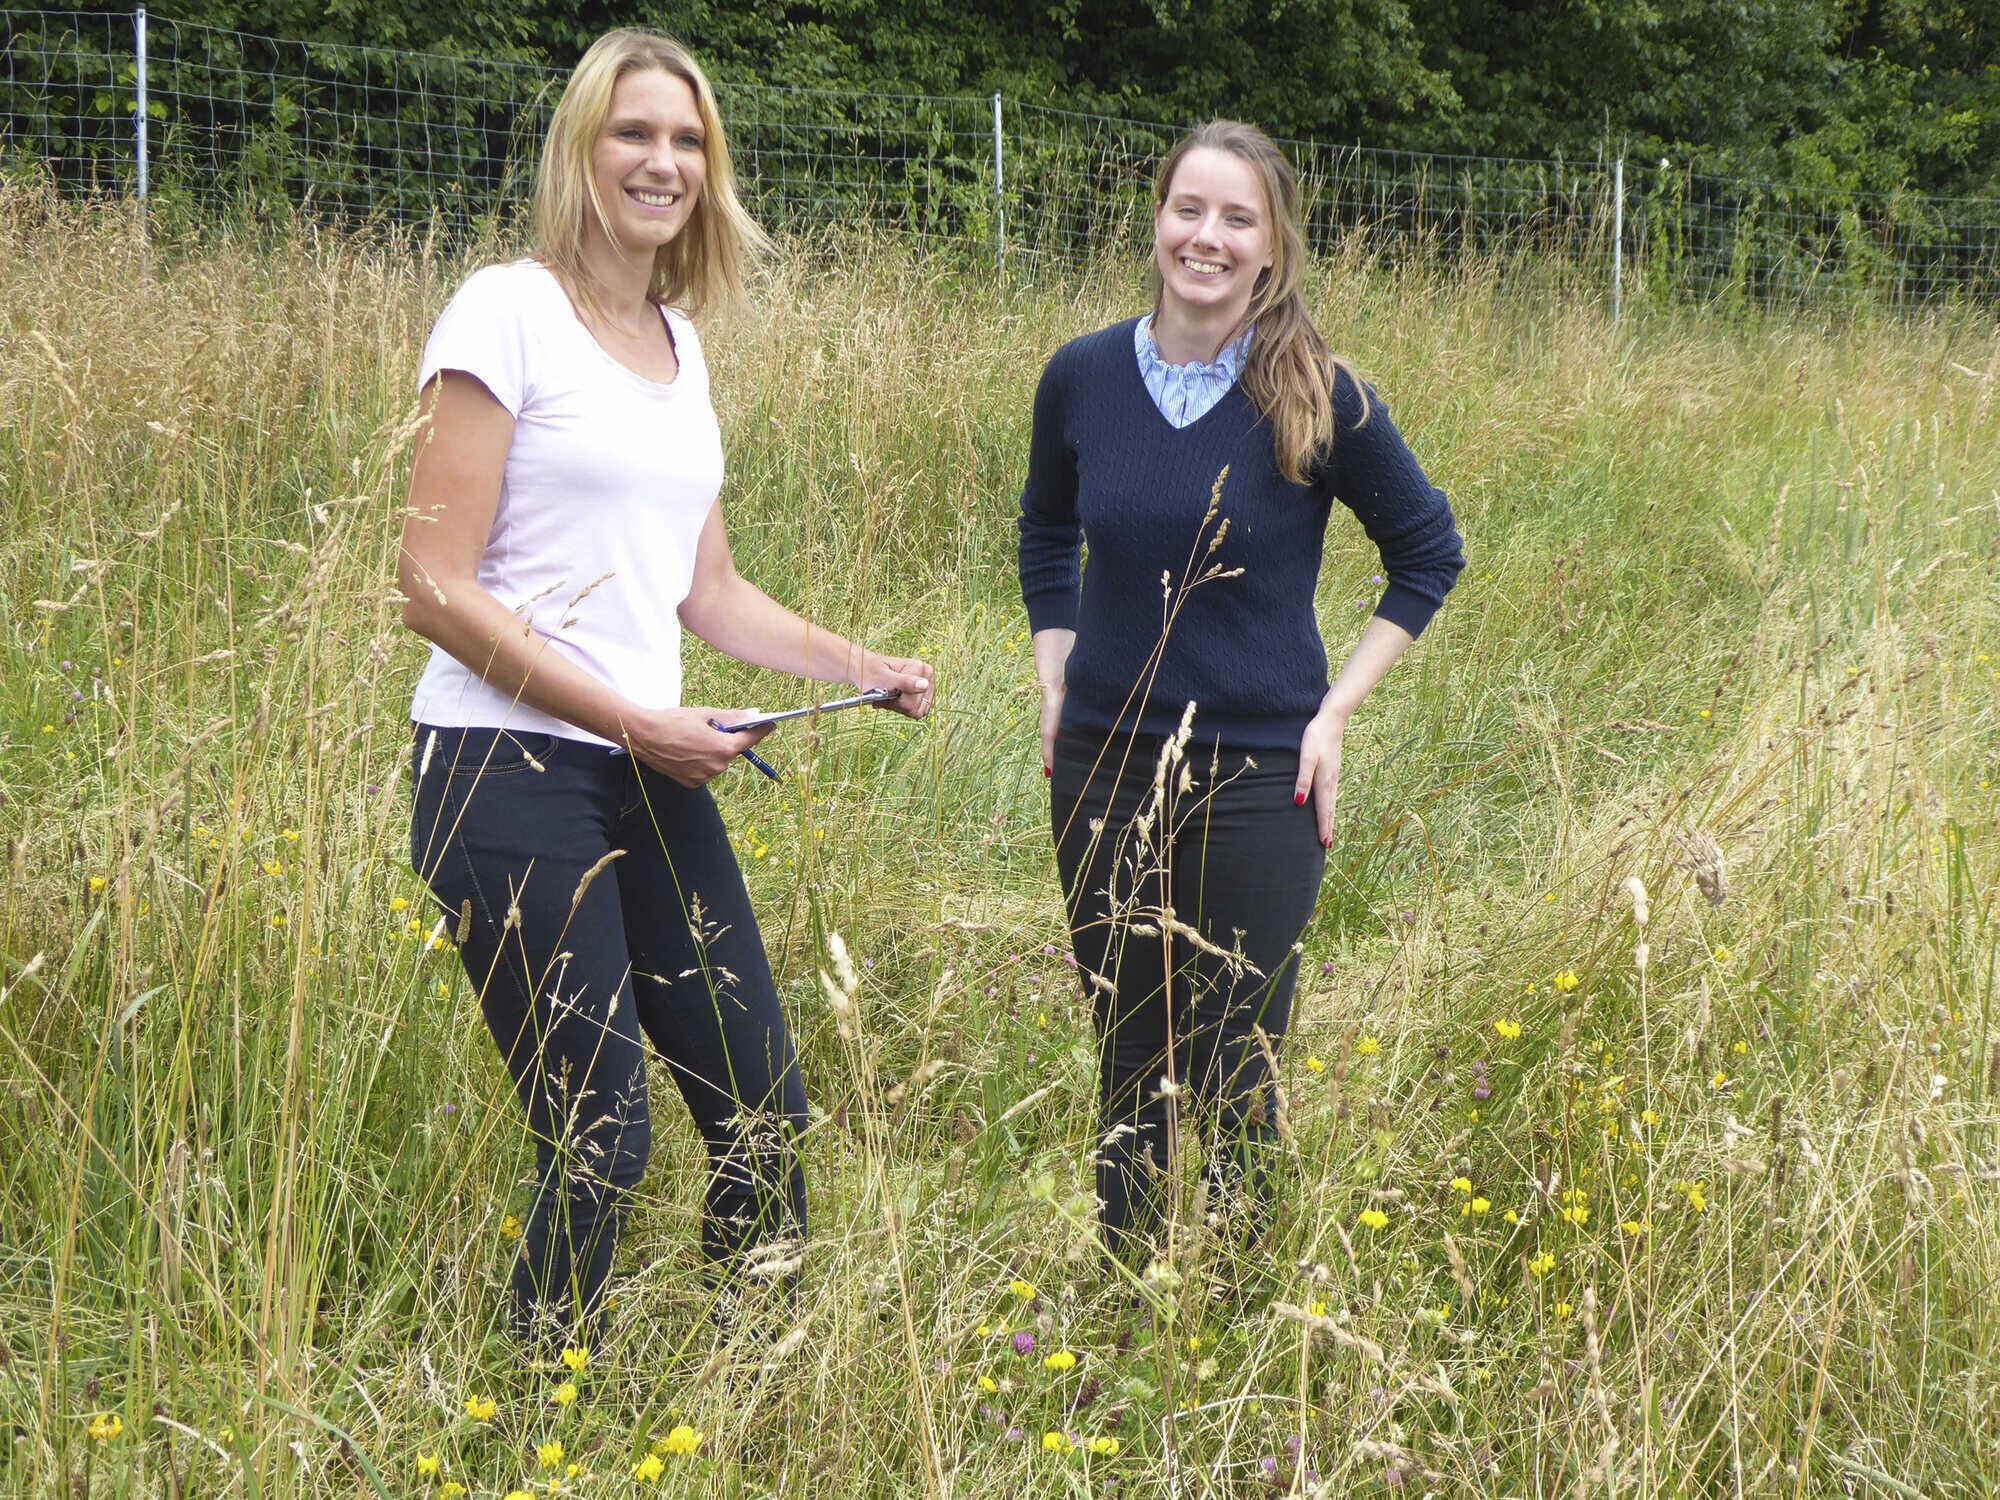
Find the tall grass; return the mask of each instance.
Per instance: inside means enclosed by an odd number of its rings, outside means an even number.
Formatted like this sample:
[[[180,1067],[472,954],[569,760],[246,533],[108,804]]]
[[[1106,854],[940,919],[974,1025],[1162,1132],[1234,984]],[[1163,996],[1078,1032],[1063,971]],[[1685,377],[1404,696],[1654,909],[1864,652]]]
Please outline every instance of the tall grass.
[[[703,1158],[672,1109],[623,1249],[612,1326],[563,1406],[494,1331],[529,1155],[498,1060],[406,865],[407,695],[421,658],[392,596],[412,375],[423,332],[464,267],[421,245],[315,236],[151,248],[119,217],[0,188],[1,787],[10,872],[0,902],[1,1488],[22,1495],[548,1494],[1031,1495],[1461,1492],[1969,1494],[1994,1470],[2000,1369],[1994,782],[2000,781],[2000,338],[1973,314],[1819,328],[1654,308],[1613,330],[1596,303],[1523,299],[1494,271],[1322,266],[1313,298],[1337,344],[1367,371],[1458,510],[1471,561],[1457,594],[1350,733],[1338,844],[1283,1059],[1291,1153],[1274,1241],[1250,1267],[1198,1226],[1164,1253],[1146,1313],[1103,1286],[1089,1231],[1093,1090],[1087,1010],[1064,959],[1011,527],[1034,380],[1058,343],[1140,306],[1136,268],[1015,286],[870,241],[793,247],[751,311],[708,332],[731,468],[725,501],[740,567],[789,603],[941,666],[941,708],[925,725],[856,717],[770,742],[793,779],[720,786],[808,1066],[813,1231],[799,1300],[716,1342],[693,1252]],[[1366,619],[1376,559],[1341,517],[1320,600],[1335,651]],[[689,700],[779,706],[803,691],[690,647]],[[653,1451],[683,1425],[694,1451]]]

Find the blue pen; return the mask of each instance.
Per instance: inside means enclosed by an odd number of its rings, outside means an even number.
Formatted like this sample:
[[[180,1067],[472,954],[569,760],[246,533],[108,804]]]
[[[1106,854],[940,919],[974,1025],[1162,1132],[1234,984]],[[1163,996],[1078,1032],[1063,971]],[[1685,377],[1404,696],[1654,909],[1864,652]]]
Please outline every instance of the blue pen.
[[[783,778],[775,769],[750,749],[746,748],[738,752],[746,760],[769,779],[775,782],[782,782]],[[711,727],[725,733],[731,732],[714,720],[707,721]]]

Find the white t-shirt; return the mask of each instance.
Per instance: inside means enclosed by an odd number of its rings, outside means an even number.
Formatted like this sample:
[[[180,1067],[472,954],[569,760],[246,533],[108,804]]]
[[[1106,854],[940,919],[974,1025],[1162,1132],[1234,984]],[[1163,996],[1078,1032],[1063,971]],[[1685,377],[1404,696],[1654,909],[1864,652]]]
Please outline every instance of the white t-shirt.
[[[462,285],[436,323],[424,351],[418,387],[442,370],[475,376],[516,420],[494,519],[478,569],[478,582],[565,656],[643,708],[677,707],[681,689],[679,606],[691,587],[697,541],[723,479],[723,454],[705,361],[693,325],[681,312],[664,311],[680,365],[672,384],[651,382],[612,359],[579,320],[556,278],[544,266],[525,261],[479,270]],[[494,687],[435,645],[412,701],[414,721],[445,726],[499,727],[609,744]]]

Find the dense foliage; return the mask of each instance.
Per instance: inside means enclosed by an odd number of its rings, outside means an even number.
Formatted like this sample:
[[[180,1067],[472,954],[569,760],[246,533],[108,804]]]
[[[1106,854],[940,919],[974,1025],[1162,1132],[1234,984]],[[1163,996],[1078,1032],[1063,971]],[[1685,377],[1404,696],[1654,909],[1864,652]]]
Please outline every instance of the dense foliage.
[[[2000,183],[2000,8],[1977,0],[1430,0],[1044,0],[1030,8],[1005,0],[672,0],[644,6],[588,0],[390,0],[364,6],[349,0],[166,0],[157,14],[274,35],[566,62],[607,26],[639,20],[669,29],[694,44],[725,79],[806,87],[931,93],[1004,91],[1012,97],[1114,115],[1176,121],[1222,112],[1254,119],[1280,135],[1502,156],[1594,156],[1606,148],[1642,158],[1694,159],[1709,170],[1860,191],[1987,192]]]

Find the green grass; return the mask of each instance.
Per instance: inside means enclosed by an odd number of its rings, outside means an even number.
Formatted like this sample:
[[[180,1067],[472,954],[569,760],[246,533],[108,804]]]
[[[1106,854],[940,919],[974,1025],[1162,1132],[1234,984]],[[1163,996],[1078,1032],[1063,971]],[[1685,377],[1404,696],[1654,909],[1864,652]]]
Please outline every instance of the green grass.
[[[1370,375],[1459,514],[1470,563],[1457,593],[1350,732],[1337,845],[1283,1062],[1294,1143],[1273,1244],[1248,1267],[1201,1229],[1190,1177],[1153,1320],[1118,1315],[1095,1267],[1086,1164],[1095,1139],[1088,1017],[1063,954],[1011,527],[1034,379],[1057,344],[1142,305],[1137,267],[1013,286],[885,244],[790,249],[751,310],[707,332],[732,474],[724,498],[742,570],[813,616],[939,664],[941,705],[923,726],[868,716],[770,742],[793,779],[721,784],[808,1070],[813,1233],[791,1339],[715,1345],[693,1253],[700,1145],[671,1107],[622,1254],[613,1325],[569,1409],[515,1370],[494,1325],[528,1153],[509,1090],[453,957],[429,946],[406,856],[407,701],[422,651],[397,622],[393,568],[416,351],[463,266],[415,247],[312,236],[146,246],[119,217],[0,188],[0,796],[10,864],[0,903],[0,1490],[37,1497],[547,1492],[552,1472],[580,1495],[1235,1495],[1305,1488],[1491,1494],[1978,1494],[2000,1463],[1996,790],[2000,777],[2000,339],[1978,315],[1814,325],[1640,305],[1614,330],[1596,303],[1515,296],[1501,270],[1323,266],[1313,295],[1333,341]],[[1364,622],[1376,558],[1339,516],[1320,601],[1336,654]],[[689,701],[786,705],[802,689],[689,648]],[[831,931],[855,953],[858,1029],[843,1037],[819,979]],[[642,1482],[633,1469],[680,1422],[705,1436]],[[1711,840],[1725,871],[1714,903],[1694,877]],[[1651,894],[1639,932],[1628,877]]]

